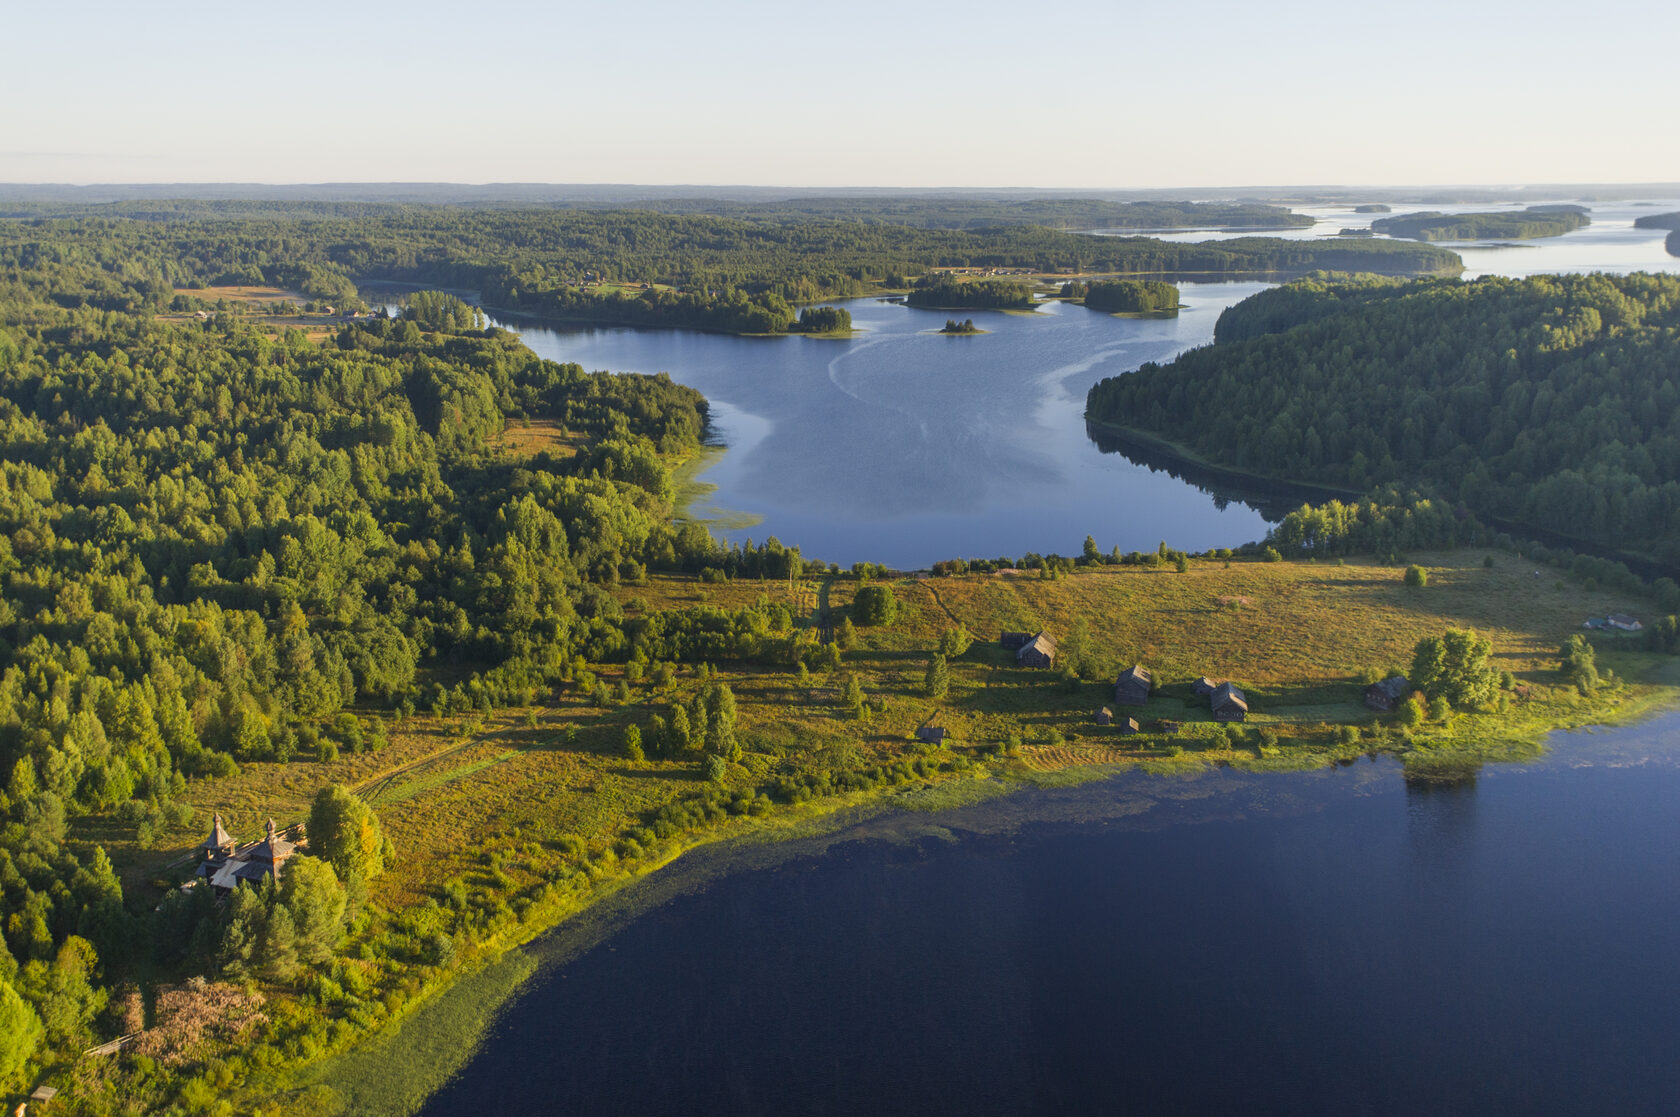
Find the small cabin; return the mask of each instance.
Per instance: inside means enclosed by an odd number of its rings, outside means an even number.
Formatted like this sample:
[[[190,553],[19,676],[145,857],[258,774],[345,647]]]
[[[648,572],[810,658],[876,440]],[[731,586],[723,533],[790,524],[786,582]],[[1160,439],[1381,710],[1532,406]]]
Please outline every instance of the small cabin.
[[[941,743],[946,739],[947,732],[945,728],[940,726],[922,726],[915,731],[916,738],[924,743],[937,744]]]
[[[1146,704],[1150,693],[1153,688],[1153,680],[1151,672],[1141,665],[1134,665],[1118,675],[1114,692],[1115,702],[1120,705],[1141,706]]]
[[[1396,675],[1367,686],[1364,691],[1364,703],[1368,708],[1381,712],[1392,711],[1405,697],[1411,688],[1408,680],[1401,676]]]
[[[1001,631],[999,643],[1003,649],[1014,651],[1019,649],[1032,640],[1032,634],[1025,632]]]
[[[1210,696],[1210,709],[1215,720],[1222,722],[1240,722],[1246,719],[1249,708],[1243,692],[1228,681],[1216,688]]]
[[[1119,720],[1116,724],[1116,728],[1119,733],[1125,735],[1137,734],[1140,730],[1139,722],[1134,718],[1130,717],[1126,717]]]
[[[1606,622],[1610,628],[1625,631],[1640,631],[1643,626],[1637,618],[1626,614],[1613,614],[1606,616]]]
[[[1107,726],[1112,724],[1114,720],[1113,712],[1107,707],[1102,707],[1095,713],[1095,722],[1100,726]]]
[[[1054,638],[1046,631],[1040,631],[1016,651],[1016,658],[1019,666],[1030,668],[1047,669],[1053,666],[1056,652],[1056,644]]]
[[[1208,698],[1221,683],[1204,675],[1193,681],[1192,688],[1194,696],[1201,698]]]

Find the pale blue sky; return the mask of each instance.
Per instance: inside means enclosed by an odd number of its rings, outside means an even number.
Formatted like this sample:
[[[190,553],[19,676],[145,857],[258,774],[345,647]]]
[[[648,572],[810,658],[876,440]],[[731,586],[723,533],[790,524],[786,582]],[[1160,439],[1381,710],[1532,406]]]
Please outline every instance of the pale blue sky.
[[[1579,6],[1502,2],[1363,4],[864,2],[830,6],[732,2],[401,4],[294,3],[174,6],[63,1],[5,5],[6,62],[0,69],[0,182],[501,181],[823,185],[1140,187],[1206,185],[1680,181],[1680,4],[1619,0]]]

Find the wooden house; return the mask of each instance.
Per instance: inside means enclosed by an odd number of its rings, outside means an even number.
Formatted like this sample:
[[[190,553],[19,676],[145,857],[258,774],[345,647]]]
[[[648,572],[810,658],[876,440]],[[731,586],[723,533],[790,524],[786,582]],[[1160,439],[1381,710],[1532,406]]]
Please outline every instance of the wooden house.
[[[1606,621],[1609,627],[1624,631],[1640,631],[1643,626],[1638,619],[1630,615],[1613,613],[1606,617]]]
[[[1192,690],[1195,697],[1208,698],[1220,684],[1206,675],[1196,678],[1192,684]]]
[[[1103,726],[1107,726],[1112,724],[1114,720],[1112,711],[1107,707],[1102,707],[1096,712],[1095,717],[1096,724]]]
[[[1056,641],[1047,631],[1040,631],[1016,651],[1016,658],[1019,666],[1030,668],[1048,669],[1053,666],[1056,650]]]
[[[1128,735],[1137,734],[1140,730],[1139,724],[1135,718],[1127,717],[1119,720],[1116,725],[1117,731],[1121,734]]]
[[[932,744],[942,743],[947,735],[945,727],[935,726],[924,726],[917,729],[915,734],[919,741]]]
[[[1118,675],[1114,692],[1115,702],[1120,705],[1141,706],[1146,704],[1153,685],[1152,673],[1141,665],[1134,665]]]
[[[1410,690],[1410,684],[1404,677],[1396,675],[1367,686],[1363,693],[1364,704],[1370,709],[1382,712],[1391,711],[1402,701]]]
[[[1210,696],[1210,708],[1215,720],[1222,722],[1244,721],[1248,712],[1248,705],[1243,692],[1228,681],[1216,688]]]
[[[1032,635],[1026,632],[1001,631],[999,643],[1004,650],[1018,650],[1032,640]]]

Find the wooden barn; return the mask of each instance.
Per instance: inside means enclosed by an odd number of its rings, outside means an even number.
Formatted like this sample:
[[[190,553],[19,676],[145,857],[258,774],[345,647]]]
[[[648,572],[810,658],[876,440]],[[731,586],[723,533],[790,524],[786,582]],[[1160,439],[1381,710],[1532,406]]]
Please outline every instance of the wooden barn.
[[[1113,712],[1107,707],[1102,707],[1096,712],[1095,717],[1096,724],[1100,726],[1107,726],[1112,724],[1114,720]]]
[[[1192,691],[1195,696],[1205,698],[1210,696],[1220,683],[1205,675],[1196,679],[1192,684]]]
[[[1135,718],[1127,717],[1119,720],[1116,724],[1117,731],[1122,734],[1127,735],[1137,734],[1140,730],[1139,724]]]
[[[1248,705],[1243,692],[1228,681],[1216,688],[1210,696],[1210,708],[1215,720],[1222,722],[1244,721],[1248,712]]]
[[[1014,651],[1019,649],[1031,641],[1033,635],[1026,632],[1001,631],[999,643],[1003,649]]]
[[[936,726],[925,726],[916,729],[916,737],[923,742],[933,744],[942,743],[946,737],[946,731],[944,727]]]
[[[1031,668],[1047,669],[1053,666],[1056,650],[1056,641],[1047,631],[1041,631],[1016,651],[1016,658],[1019,666]]]
[[[1118,705],[1142,706],[1146,704],[1150,693],[1153,688],[1153,680],[1151,672],[1141,665],[1134,665],[1119,675],[1115,685],[1114,696]]]
[[[1363,693],[1364,704],[1370,709],[1382,712],[1391,711],[1403,700],[1411,688],[1409,682],[1404,677],[1396,675],[1367,686]]]

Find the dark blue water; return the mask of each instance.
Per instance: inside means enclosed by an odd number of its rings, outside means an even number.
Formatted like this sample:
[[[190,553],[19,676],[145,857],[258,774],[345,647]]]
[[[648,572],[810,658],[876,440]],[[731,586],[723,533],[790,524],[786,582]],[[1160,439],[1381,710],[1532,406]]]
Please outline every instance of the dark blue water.
[[[876,822],[828,849],[722,879],[657,907],[596,948],[538,977],[498,1025],[494,1038],[424,1112],[779,1114],[1204,1113],[1475,1114],[1680,1113],[1680,718],[1640,730],[1565,739],[1550,762],[1488,771],[1473,787],[1410,790],[1387,762],[1301,775],[1208,774],[1192,781],[1130,776],[1082,788],[1026,794],[958,812]]]

